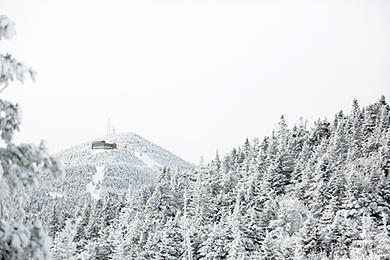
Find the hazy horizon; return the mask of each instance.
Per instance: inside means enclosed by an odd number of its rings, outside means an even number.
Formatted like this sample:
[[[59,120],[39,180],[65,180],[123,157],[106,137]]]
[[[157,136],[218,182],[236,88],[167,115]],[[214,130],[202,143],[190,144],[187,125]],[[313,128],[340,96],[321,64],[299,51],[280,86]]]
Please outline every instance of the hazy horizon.
[[[37,71],[37,82],[13,83],[2,94],[2,99],[20,103],[23,113],[21,131],[16,136],[16,142],[38,143],[42,139],[47,140],[47,147],[53,153],[80,143],[105,136],[109,117],[116,132],[133,132],[192,163],[198,163],[201,156],[208,162],[214,158],[217,148],[221,158],[234,147],[242,145],[246,138],[269,136],[283,114],[290,129],[300,118],[307,119],[309,128],[319,118],[327,117],[330,122],[340,109],[349,114],[353,99],[357,99],[361,107],[376,102],[383,93],[390,100],[390,1],[384,1],[230,1],[48,1],[8,1],[0,0],[3,14],[16,23],[17,35],[10,41],[0,41],[2,55],[8,53]]]

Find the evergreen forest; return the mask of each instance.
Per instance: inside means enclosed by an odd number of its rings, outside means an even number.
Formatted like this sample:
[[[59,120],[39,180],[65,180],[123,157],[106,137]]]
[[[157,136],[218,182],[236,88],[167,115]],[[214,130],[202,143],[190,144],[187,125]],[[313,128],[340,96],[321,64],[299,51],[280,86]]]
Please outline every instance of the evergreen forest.
[[[246,140],[242,146],[234,148],[222,158],[216,153],[215,159],[208,163],[201,162],[190,171],[164,167],[156,182],[147,184],[138,190],[129,189],[125,194],[108,193],[98,200],[88,199],[77,211],[62,220],[56,212],[48,218],[47,225],[54,242],[51,249],[53,259],[88,259],[301,259],[390,259],[389,217],[390,213],[390,107],[383,95],[376,103],[360,108],[356,99],[349,114],[341,111],[336,114],[333,120],[319,119],[309,128],[306,121],[302,119],[290,129],[282,116],[271,135],[261,139]]]
[[[126,145],[115,151],[91,151],[89,142],[52,156],[48,152],[43,141],[38,145],[13,143],[14,133],[20,129],[20,106],[0,98],[0,260],[44,259],[111,260],[131,259],[198,260],[245,260],[249,259],[272,260],[286,259],[303,260],[349,259],[366,260],[390,259],[390,106],[382,95],[375,103],[360,107],[357,100],[353,100],[350,112],[337,112],[333,120],[319,119],[309,126],[303,118],[290,128],[282,115],[271,135],[246,141],[223,156],[216,153],[214,160],[194,166],[165,150],[134,134],[123,134],[113,137]],[[8,54],[0,54],[0,94],[14,81],[23,83],[28,78],[35,80],[36,72]],[[14,23],[4,15],[0,15],[0,40],[11,40],[15,35]]]

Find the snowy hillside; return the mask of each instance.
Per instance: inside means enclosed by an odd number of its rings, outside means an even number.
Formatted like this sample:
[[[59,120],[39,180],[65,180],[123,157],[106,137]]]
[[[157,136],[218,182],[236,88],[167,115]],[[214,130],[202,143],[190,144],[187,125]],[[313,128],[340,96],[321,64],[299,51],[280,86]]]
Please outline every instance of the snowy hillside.
[[[81,210],[79,215],[82,220],[74,237],[76,259],[196,259],[200,260],[217,259],[297,259],[302,260],[325,259],[371,259],[390,259],[390,106],[383,95],[375,104],[360,108],[356,99],[349,115],[340,110],[332,121],[318,119],[310,129],[303,120],[298,125],[288,128],[283,115],[272,135],[263,139],[246,140],[242,146],[235,148],[220,160],[219,155],[209,164],[202,164],[188,172],[163,170],[155,183],[145,186],[132,196],[118,197],[111,194]],[[60,234],[66,234],[66,229],[57,228]],[[52,255],[58,254],[59,250],[53,246]],[[64,248],[59,240],[55,245]]]
[[[148,141],[137,134],[129,133],[114,134],[107,137],[89,141],[62,151],[58,154],[64,161],[66,172],[65,181],[72,178],[81,179],[87,179],[77,186],[83,189],[86,182],[85,189],[94,195],[92,197],[97,198],[99,193],[111,192],[116,193],[126,192],[130,184],[133,188],[137,189],[145,183],[153,182],[162,170],[164,166],[174,169],[178,168],[182,170],[188,170],[193,166],[170,152]],[[91,142],[103,140],[107,142],[116,143],[119,148],[112,150],[91,150]],[[85,170],[80,173],[80,168]],[[60,187],[64,192],[68,192]]]
[[[132,133],[114,133],[106,137],[104,137],[89,141],[79,145],[71,147],[63,151],[59,152],[59,156],[63,158],[65,163],[72,164],[76,164],[88,162],[96,163],[99,166],[108,162],[112,163],[116,162],[121,163],[125,161],[140,165],[147,166],[153,168],[156,166],[159,168],[166,166],[172,168],[178,167],[184,169],[188,169],[193,166],[179,157],[155,144],[148,141],[139,135]],[[96,150],[91,150],[91,145],[92,141],[100,141],[105,140],[106,142],[117,143],[119,149],[106,151]]]
[[[131,133],[122,133],[120,134],[112,134],[108,137],[89,141],[62,151],[56,155],[63,160],[65,171],[65,177],[53,183],[52,187],[42,190],[35,191],[32,195],[31,203],[26,209],[31,213],[47,217],[51,212],[61,208],[62,214],[73,214],[78,205],[83,204],[91,199],[96,200],[103,197],[108,193],[119,195],[126,193],[131,186],[131,191],[135,191],[146,184],[155,182],[164,167],[174,170],[181,170],[186,171],[192,168],[193,166],[172,153],[150,142],[138,135]],[[92,150],[92,141],[97,141],[103,140],[117,143],[119,149],[111,150]]]
[[[271,136],[260,139],[246,140],[242,146],[233,149],[221,159],[218,154],[213,161],[193,168],[170,153],[134,134],[111,135],[106,141],[119,144],[119,149],[110,151],[91,151],[89,142],[62,152],[66,168],[66,177],[45,193],[35,194],[27,208],[29,217],[42,217],[53,241],[51,252],[53,259],[64,259],[64,249],[70,250],[75,259],[296,259],[304,260],[321,259],[390,259],[390,106],[383,96],[374,104],[361,108],[355,99],[350,113],[338,112],[333,121],[318,119],[310,129],[304,120],[290,129],[282,116]],[[170,166],[157,172],[163,164]]]

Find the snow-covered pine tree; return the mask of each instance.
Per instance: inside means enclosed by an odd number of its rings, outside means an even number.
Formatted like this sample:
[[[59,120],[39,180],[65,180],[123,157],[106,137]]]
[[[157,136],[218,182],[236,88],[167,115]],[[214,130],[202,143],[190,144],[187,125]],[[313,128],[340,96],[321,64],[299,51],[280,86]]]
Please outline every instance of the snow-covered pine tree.
[[[19,105],[0,99],[0,137],[3,141],[6,147],[0,147],[0,259],[49,259],[49,238],[45,232],[40,222],[30,223],[24,221],[24,213],[23,206],[28,197],[24,191],[42,186],[44,182],[40,177],[39,171],[46,171],[51,172],[54,177],[61,176],[63,172],[60,163],[53,157],[48,154],[43,142],[38,146],[31,144],[24,144],[16,145],[12,143],[14,131],[19,130],[20,122],[20,114]],[[16,80],[23,83],[28,73],[34,81],[35,79],[35,71],[13,58],[8,54],[4,55],[0,53],[0,93],[8,86],[10,82]],[[6,15],[0,15],[0,40],[5,39],[10,39],[16,34],[13,22],[8,19]]]
[[[168,260],[179,259],[185,256],[185,243],[182,231],[179,224],[179,220],[177,217],[174,219],[172,218],[167,221],[161,233],[161,241],[159,244],[159,250],[157,253],[157,259],[164,259]]]
[[[65,225],[64,229],[62,232],[58,232],[55,237],[53,247],[51,251],[52,253],[52,259],[55,260],[61,260],[65,259],[67,260],[71,260],[75,259],[76,249],[76,243],[74,242],[74,238],[77,232],[77,226],[80,220],[80,219],[73,220],[69,219],[67,219]]]
[[[119,221],[115,223],[110,227],[110,239],[112,246],[112,259],[115,260],[120,260],[124,259],[125,255],[124,246],[124,242],[123,229],[120,225]]]
[[[245,219],[241,212],[242,211],[241,198],[242,191],[239,190],[237,193],[235,206],[233,212],[233,214],[228,217],[229,221],[227,226],[230,226],[230,230],[229,235],[231,235],[232,239],[227,245],[228,253],[227,259],[246,259],[249,252],[247,247],[253,245],[253,241],[245,234],[247,224],[245,223]]]
[[[355,240],[352,244],[354,248],[353,248],[356,254],[357,255],[361,257],[364,256],[368,256],[372,253],[374,252],[375,243],[376,241],[374,240],[376,228],[375,227],[374,218],[369,216],[366,213],[362,216],[361,225],[360,239]]]
[[[60,224],[61,226],[60,215],[57,209],[57,205],[55,205],[54,204],[53,209],[49,217],[49,224],[48,222],[49,228],[49,235],[52,239],[54,238],[56,233],[60,231],[61,231]]]

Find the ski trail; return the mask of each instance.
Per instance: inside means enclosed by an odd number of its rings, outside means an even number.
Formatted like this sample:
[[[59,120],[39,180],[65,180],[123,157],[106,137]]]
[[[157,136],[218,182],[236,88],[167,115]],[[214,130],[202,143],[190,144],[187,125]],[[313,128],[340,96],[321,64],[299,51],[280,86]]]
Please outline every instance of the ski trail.
[[[145,153],[141,153],[135,152],[134,155],[145,164],[150,167],[153,168],[154,166],[158,167],[162,167],[163,165],[160,164],[155,161],[151,158]]]
[[[86,191],[91,193],[91,197],[96,200],[100,199],[99,198],[99,194],[100,192],[96,190],[96,185],[98,182],[103,180],[104,176],[104,170],[105,166],[99,166],[101,167],[96,167],[97,172],[93,175],[91,183],[87,184],[86,189]]]

